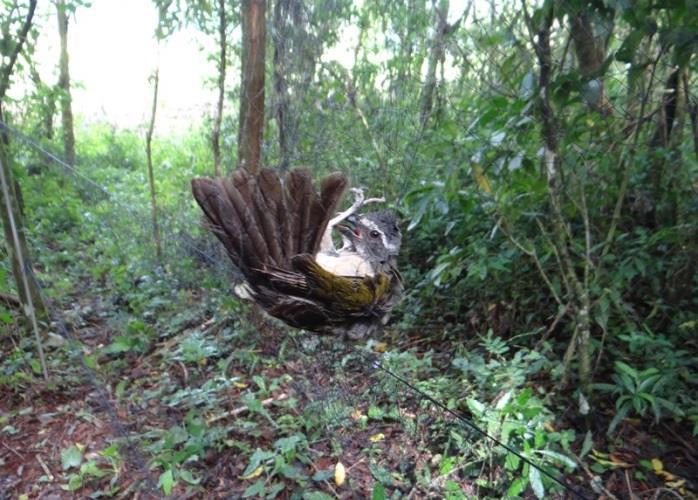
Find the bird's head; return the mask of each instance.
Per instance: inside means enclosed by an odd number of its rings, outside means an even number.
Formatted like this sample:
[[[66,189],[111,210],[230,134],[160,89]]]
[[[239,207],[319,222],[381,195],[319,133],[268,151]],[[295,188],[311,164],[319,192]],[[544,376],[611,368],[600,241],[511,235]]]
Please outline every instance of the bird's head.
[[[342,235],[349,241],[353,248],[361,257],[374,264],[380,265],[388,263],[398,255],[400,249],[402,236],[397,223],[397,219],[393,213],[388,211],[382,211],[350,216],[337,226]]]

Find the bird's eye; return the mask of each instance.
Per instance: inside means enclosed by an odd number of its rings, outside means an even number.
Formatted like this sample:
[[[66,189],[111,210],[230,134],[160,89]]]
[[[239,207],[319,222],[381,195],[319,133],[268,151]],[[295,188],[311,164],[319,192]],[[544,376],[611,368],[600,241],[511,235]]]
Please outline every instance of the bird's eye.
[[[371,238],[377,238],[381,235],[380,234],[378,231],[374,230],[372,230],[369,234]]]

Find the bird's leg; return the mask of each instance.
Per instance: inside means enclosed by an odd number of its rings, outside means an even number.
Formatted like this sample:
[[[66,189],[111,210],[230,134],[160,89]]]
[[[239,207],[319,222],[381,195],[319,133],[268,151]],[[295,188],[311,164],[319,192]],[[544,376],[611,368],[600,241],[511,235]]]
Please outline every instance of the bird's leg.
[[[363,188],[351,188],[351,190],[354,195],[354,201],[348,209],[339,213],[330,220],[321,241],[320,251],[325,252],[335,253],[337,252],[332,239],[332,232],[335,226],[349,217],[355,214],[365,205],[371,203],[385,202],[384,197],[378,198],[372,198],[366,199],[365,197]]]

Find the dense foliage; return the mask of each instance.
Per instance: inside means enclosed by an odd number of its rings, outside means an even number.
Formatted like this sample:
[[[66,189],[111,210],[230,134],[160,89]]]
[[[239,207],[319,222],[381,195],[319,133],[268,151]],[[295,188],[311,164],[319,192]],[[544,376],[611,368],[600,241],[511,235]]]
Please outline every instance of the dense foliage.
[[[268,46],[286,46],[283,71],[274,72],[280,61],[269,52],[263,163],[274,167],[307,166],[319,175],[339,169],[376,195],[384,194],[403,220],[404,250],[400,263],[409,291],[397,317],[369,348],[381,354],[384,365],[534,461],[586,492],[649,495],[663,487],[677,495],[695,495],[698,466],[694,444],[698,431],[698,106],[696,79],[698,12],[692,2],[599,1],[469,4],[460,17],[449,14],[450,2],[417,0],[368,2],[277,0],[292,23],[270,7]],[[10,395],[0,406],[0,438],[21,431],[22,411],[70,411],[67,394],[85,394],[82,368],[99,377],[123,417],[131,419],[132,440],[165,491],[237,491],[248,496],[326,497],[347,494],[331,477],[335,462],[365,463],[348,474],[350,486],[378,498],[408,494],[454,498],[563,494],[560,486],[519,458],[464,427],[390,378],[370,369],[349,346],[269,325],[254,329],[255,314],[232,298],[224,255],[202,226],[188,189],[191,177],[214,174],[208,116],[183,137],[156,137],[152,151],[164,256],[156,260],[149,220],[150,202],[142,134],[105,124],[77,124],[75,171],[48,158],[62,147],[51,131],[57,91],[38,81],[30,93],[5,105],[3,119],[11,128],[6,152],[19,187],[33,267],[55,317],[45,330],[52,381],[42,384],[33,337],[25,332],[19,308],[0,306],[1,338],[0,387]],[[63,489],[117,494],[140,486],[122,477],[134,454],[122,436],[101,437],[86,454],[79,440],[59,443]],[[204,2],[156,2],[161,12],[160,37],[188,24],[212,34],[215,5]],[[234,168],[238,83],[232,82],[222,127],[223,170]],[[4,61],[26,2],[3,1],[3,57]],[[8,257],[0,268],[0,291],[17,296]],[[14,78],[31,80],[33,36]],[[330,49],[348,46],[353,61],[333,61]],[[232,39],[231,61],[238,57],[240,41]],[[35,395],[64,409],[31,401]],[[226,420],[226,411],[238,411],[241,418]],[[328,379],[313,389],[317,374]],[[676,459],[677,445],[688,458]]]

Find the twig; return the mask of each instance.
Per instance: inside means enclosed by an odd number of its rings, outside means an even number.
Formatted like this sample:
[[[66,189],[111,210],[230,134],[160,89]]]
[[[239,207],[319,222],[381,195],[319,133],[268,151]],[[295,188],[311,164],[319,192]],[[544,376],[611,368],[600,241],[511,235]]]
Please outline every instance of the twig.
[[[563,306],[565,307],[561,307],[559,311],[551,324],[541,338],[537,342],[535,350],[539,349],[543,342],[545,342],[549,336],[555,329],[559,323],[565,316],[569,311],[572,305],[569,302]]]
[[[655,494],[652,498],[652,500],[655,500],[660,498],[660,493],[665,493],[663,492],[669,493],[674,496],[680,500],[683,500],[684,497],[683,497],[678,493],[673,490],[669,489],[670,488],[659,487],[658,489],[657,487]]]
[[[37,460],[44,472],[48,477],[50,481],[54,481],[54,477],[53,475],[47,466],[43,461],[40,456],[37,453],[36,458]]]
[[[185,364],[180,361],[179,360],[179,365],[183,373],[184,380],[185,386],[188,382],[189,378],[188,371],[186,368]]]
[[[511,242],[525,254],[532,258],[538,271],[554,298],[558,305],[562,306],[563,303],[555,288],[544,269],[539,259],[534,247],[532,250],[527,248],[516,239],[506,227],[504,219],[502,218],[499,220],[503,223],[498,222],[498,226]]]
[[[352,188],[351,191],[353,192],[355,199],[351,206],[347,209],[339,213],[330,220],[324,233],[321,242],[321,249],[325,252],[331,252],[336,251],[332,238],[332,232],[335,226],[349,217],[355,214],[365,205],[373,203],[385,203],[385,197],[377,198],[370,198],[366,199],[365,197],[363,188]]]
[[[625,479],[629,497],[632,500],[636,500],[638,497],[634,494],[631,483],[630,482],[629,473],[628,469],[625,469],[624,474]]]
[[[601,482],[601,478],[598,476],[592,473],[579,456],[572,454],[576,461],[580,467],[587,475],[590,480],[590,485],[593,491],[598,494],[600,492],[607,496],[610,500],[620,500],[616,496],[611,493],[607,488],[605,488]]]
[[[9,56],[7,63],[4,66],[4,71],[0,78],[0,101],[3,100],[11,82],[10,78],[15,64],[30,31],[37,4],[37,0],[32,0],[29,4],[26,17],[17,37],[13,52]]]
[[[24,461],[25,459],[26,458],[14,449],[10,447],[3,442],[4,443],[1,443],[6,449],[13,453],[22,460]]]
[[[208,424],[221,420],[228,417],[233,417],[238,416],[249,411],[249,406],[243,406],[224,413],[223,414],[214,416],[206,420]],[[283,393],[275,398],[274,397],[263,400],[260,404],[264,407],[271,405],[272,403],[282,401],[288,399],[288,393]]]

